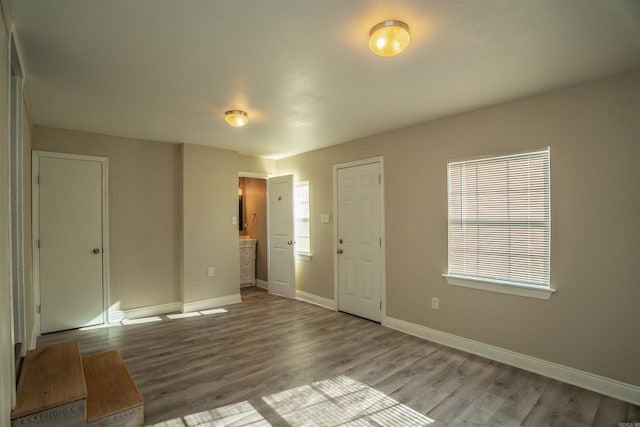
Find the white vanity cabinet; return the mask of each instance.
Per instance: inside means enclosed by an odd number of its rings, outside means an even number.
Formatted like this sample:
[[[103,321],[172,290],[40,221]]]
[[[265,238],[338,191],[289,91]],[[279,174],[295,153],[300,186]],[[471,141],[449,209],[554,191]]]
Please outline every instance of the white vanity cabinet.
[[[255,271],[256,249],[256,239],[239,239],[240,263],[240,286],[255,286]]]

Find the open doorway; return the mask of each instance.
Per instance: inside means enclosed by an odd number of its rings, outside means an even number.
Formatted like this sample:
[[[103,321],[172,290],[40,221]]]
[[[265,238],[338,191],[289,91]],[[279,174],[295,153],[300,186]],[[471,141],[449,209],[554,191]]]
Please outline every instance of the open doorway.
[[[268,244],[267,201],[267,179],[261,178],[240,176],[238,184],[238,190],[239,208],[238,217],[241,254],[241,287],[254,285],[264,289],[268,289]],[[249,270],[252,265],[253,273]],[[251,266],[246,263],[253,263]]]

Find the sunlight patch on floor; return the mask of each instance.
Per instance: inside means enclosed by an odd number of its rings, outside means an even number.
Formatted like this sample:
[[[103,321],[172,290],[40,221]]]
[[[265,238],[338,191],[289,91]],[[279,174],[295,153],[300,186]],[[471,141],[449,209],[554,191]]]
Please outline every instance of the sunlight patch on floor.
[[[283,418],[292,427],[307,425],[336,426],[363,426],[378,425],[412,427],[425,426],[433,423],[433,420],[394,400],[383,393],[368,386],[344,376],[340,376],[335,378],[321,381],[264,397],[263,400]]]
[[[202,310],[198,313],[200,313],[204,315],[217,314],[226,313],[227,311],[226,309],[222,308],[216,308],[214,309]]]
[[[280,418],[277,425],[281,425],[283,419],[287,426],[357,427],[372,426],[422,427],[434,424],[433,420],[387,396],[383,393],[364,384],[344,376],[321,381],[262,397],[262,400],[276,412]],[[265,427],[271,425],[249,401],[238,403],[169,420],[152,425],[156,427],[177,427],[244,426]]]
[[[175,319],[185,318],[202,316],[202,314],[198,312],[184,312],[186,313],[182,313],[170,314],[166,315],[167,318],[172,320]]]
[[[107,323],[89,326],[87,326],[79,328],[80,331],[86,331],[100,329],[116,327],[121,326],[121,325],[120,321],[116,323]]]
[[[121,321],[122,325],[128,325],[137,324],[150,323],[162,321],[162,318],[158,316],[151,316],[153,317],[149,317],[134,319],[124,319]]]
[[[101,324],[79,328],[80,331],[99,329],[127,325],[131,325],[149,323],[186,318],[196,317],[215,314],[227,313],[227,310],[223,308],[218,308],[214,309],[210,309],[192,312],[178,313],[156,316],[132,319],[122,319],[124,320],[109,323]]]
[[[152,425],[152,427],[185,427],[226,426],[240,426],[267,427],[271,426],[257,410],[248,402],[245,401],[207,411],[204,411]]]

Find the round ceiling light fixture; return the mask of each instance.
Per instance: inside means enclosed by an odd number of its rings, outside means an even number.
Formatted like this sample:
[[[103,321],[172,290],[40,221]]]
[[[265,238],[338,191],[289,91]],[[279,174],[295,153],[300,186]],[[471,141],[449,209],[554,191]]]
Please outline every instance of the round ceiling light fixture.
[[[225,112],[225,119],[226,123],[234,127],[242,127],[248,123],[248,115],[245,111],[239,110],[229,110]]]
[[[385,57],[394,56],[405,50],[410,41],[409,26],[404,22],[397,20],[389,20],[378,23],[371,29],[369,35],[369,48],[374,54]]]

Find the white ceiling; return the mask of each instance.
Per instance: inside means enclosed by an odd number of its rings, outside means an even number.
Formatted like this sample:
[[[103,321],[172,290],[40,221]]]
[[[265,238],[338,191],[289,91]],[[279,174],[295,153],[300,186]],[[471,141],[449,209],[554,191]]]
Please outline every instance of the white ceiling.
[[[35,124],[150,140],[208,145],[271,158],[282,157],[573,84],[640,67],[640,0],[279,0],[13,0],[11,6],[27,83],[32,119]],[[392,18],[404,20],[411,28],[412,40],[406,52],[391,58],[375,57],[368,49],[368,30],[377,22]],[[250,122],[245,128],[232,128],[223,121],[223,111],[236,108],[248,111]]]

